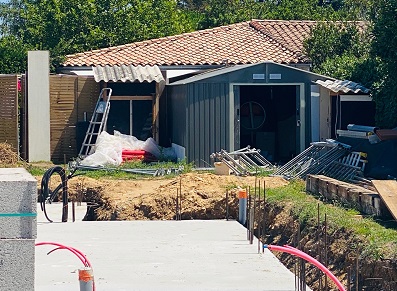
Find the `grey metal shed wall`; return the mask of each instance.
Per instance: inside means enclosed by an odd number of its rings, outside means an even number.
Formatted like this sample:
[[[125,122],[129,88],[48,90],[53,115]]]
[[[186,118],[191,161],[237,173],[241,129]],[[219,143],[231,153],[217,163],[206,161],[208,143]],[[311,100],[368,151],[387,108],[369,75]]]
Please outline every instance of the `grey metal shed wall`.
[[[189,162],[194,161],[195,165],[201,167],[208,167],[210,163],[210,154],[223,148],[229,150],[229,125],[230,121],[229,112],[230,105],[229,90],[229,83],[223,83],[210,84],[204,83],[194,83],[188,85],[187,112],[187,133],[186,154]]]

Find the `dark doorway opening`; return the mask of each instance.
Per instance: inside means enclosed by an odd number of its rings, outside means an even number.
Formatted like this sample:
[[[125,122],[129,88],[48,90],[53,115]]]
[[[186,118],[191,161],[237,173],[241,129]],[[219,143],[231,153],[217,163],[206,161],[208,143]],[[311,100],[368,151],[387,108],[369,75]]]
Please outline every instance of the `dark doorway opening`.
[[[331,119],[331,138],[337,138],[336,134],[338,129],[347,130],[347,125],[352,124],[370,126],[375,126],[375,110],[376,112],[375,102],[371,101],[359,101],[359,94],[357,97],[357,101],[341,101],[341,96],[332,96]]]
[[[240,86],[240,144],[241,148],[249,145],[261,150],[261,154],[270,161],[282,162],[290,160],[296,153],[296,126],[297,91],[297,86],[289,85],[285,85],[275,86],[271,85],[261,86],[250,85],[248,86]]]

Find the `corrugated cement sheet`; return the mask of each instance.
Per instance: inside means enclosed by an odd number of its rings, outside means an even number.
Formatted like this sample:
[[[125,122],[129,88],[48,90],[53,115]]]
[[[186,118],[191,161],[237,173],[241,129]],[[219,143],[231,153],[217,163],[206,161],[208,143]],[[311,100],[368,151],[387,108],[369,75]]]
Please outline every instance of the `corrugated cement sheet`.
[[[321,80],[317,80],[313,83],[315,83],[332,91],[336,93],[341,93],[339,92],[346,93],[369,93],[370,91],[369,89],[357,83],[347,80],[324,80],[326,81]]]
[[[97,82],[103,81],[107,82],[111,81],[116,82],[120,81],[123,82],[146,82],[150,83],[154,81],[158,83],[165,81],[158,66],[134,66],[130,65],[112,66],[99,66],[93,67],[93,71],[96,83]]]

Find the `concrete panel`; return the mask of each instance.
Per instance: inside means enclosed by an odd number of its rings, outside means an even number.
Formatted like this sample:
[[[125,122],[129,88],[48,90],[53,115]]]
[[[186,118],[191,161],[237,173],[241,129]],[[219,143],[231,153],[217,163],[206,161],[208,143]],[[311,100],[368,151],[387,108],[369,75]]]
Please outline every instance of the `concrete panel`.
[[[7,239],[5,240],[0,240],[0,290],[5,291],[29,291],[34,290],[35,272],[35,240],[21,240]]]
[[[49,86],[49,51],[29,51],[28,54],[28,158],[29,162],[40,161],[50,161],[50,109]]]
[[[37,232],[36,214],[37,204],[37,180],[23,168],[0,168],[0,239],[25,238],[36,238]]]

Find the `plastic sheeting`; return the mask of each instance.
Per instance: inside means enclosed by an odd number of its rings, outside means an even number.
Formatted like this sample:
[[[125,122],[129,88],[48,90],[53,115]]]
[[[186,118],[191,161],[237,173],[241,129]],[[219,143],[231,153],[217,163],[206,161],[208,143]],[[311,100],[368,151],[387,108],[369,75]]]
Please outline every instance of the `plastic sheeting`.
[[[94,153],[86,157],[80,164],[84,166],[119,166],[122,162],[122,150],[143,150],[150,153],[160,160],[176,160],[176,154],[172,148],[165,148],[158,146],[153,138],[149,138],[145,141],[139,140],[135,136],[125,135],[115,130],[113,136],[106,132],[104,130],[98,137],[95,147]]]
[[[348,144],[352,146],[352,150],[355,151],[367,153],[367,163],[364,170],[364,175],[369,178],[380,179],[386,179],[397,178],[397,140],[387,140],[372,144],[367,140],[363,139],[359,139],[344,137],[339,137],[338,141]]]

